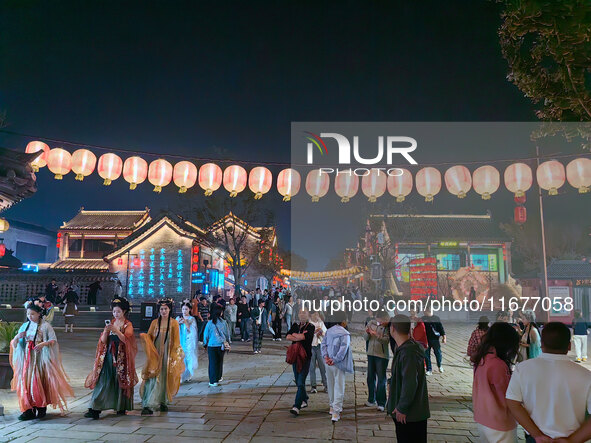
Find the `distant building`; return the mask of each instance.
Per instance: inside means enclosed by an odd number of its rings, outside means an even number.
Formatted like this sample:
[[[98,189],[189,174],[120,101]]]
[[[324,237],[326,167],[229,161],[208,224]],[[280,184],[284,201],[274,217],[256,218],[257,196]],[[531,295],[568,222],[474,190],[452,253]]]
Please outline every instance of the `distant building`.
[[[22,263],[27,264],[54,263],[57,258],[57,252],[56,241],[57,231],[52,231],[40,226],[15,220],[8,219],[10,226],[9,230],[0,234],[0,243],[4,243],[5,247],[14,251],[14,256],[19,259]]]

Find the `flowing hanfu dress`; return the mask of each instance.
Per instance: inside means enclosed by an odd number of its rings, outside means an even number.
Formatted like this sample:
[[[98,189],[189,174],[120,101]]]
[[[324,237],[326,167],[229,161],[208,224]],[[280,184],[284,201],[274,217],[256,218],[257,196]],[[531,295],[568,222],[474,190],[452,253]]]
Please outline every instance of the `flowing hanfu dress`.
[[[28,321],[21,326],[18,332],[26,332],[26,337],[19,339],[12,339],[10,353],[10,361],[14,372],[14,376],[11,385],[12,390],[16,391],[21,411],[26,411],[35,408],[44,408],[50,405],[55,409],[59,408],[63,413],[67,408],[66,397],[74,397],[74,392],[69,384],[69,380],[62,365],[59,348],[54,330],[48,322],[40,320],[40,324]],[[52,345],[43,347],[40,351],[35,351],[34,347],[42,342],[53,341]]]
[[[118,411],[126,411],[133,410],[133,403],[134,387],[138,382],[135,366],[135,359],[137,352],[137,345],[134,334],[132,322],[126,320],[120,331],[125,337],[123,342],[117,334],[103,332],[107,337],[106,345],[102,339],[103,335],[99,338],[93,370],[88,376],[84,386],[93,390],[89,407],[94,410],[101,411],[111,409]]]
[[[146,363],[142,372],[142,384],[140,388],[143,408],[152,408],[169,404],[180,388],[181,376],[185,369],[184,361],[184,353],[180,344],[180,334],[178,322],[171,318],[169,334],[164,330],[158,335],[158,319],[152,321],[147,334],[140,334],[146,355]]]
[[[195,320],[192,316],[187,318],[181,317],[177,317],[177,321],[179,322],[180,332],[180,343],[185,355],[184,359],[185,369],[181,377],[181,382],[189,381],[194,377],[198,368],[198,351],[197,344],[198,346],[197,325]],[[185,320],[181,324],[180,320],[181,318]]]

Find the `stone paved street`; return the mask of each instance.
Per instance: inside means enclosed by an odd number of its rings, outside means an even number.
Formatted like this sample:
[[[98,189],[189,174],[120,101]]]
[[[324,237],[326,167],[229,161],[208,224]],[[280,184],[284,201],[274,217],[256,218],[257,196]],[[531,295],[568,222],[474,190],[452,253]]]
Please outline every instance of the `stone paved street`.
[[[89,398],[89,391],[83,387],[84,379],[90,370],[93,360],[98,330],[85,330],[72,335],[58,331],[58,339],[61,343],[64,363],[76,392],[76,399],[70,403],[70,411],[63,417],[52,409],[45,420],[22,423],[17,421],[16,400],[12,393],[0,390],[0,401],[4,404],[7,415],[0,418],[0,442],[56,442],[73,441],[96,442],[134,442],[245,441],[259,442],[295,440],[313,441],[340,440],[368,442],[394,441],[394,423],[382,413],[365,406],[367,391],[365,379],[366,363],[363,341],[359,334],[355,334],[355,373],[347,378],[345,409],[340,422],[333,426],[328,415],[328,398],[326,393],[310,394],[310,406],[298,417],[293,417],[288,411],[294,399],[295,389],[291,367],[284,364],[287,341],[275,342],[265,338],[262,355],[252,355],[250,343],[235,343],[225,362],[223,386],[209,389],[207,382],[207,357],[201,353],[197,382],[183,384],[168,413],[155,412],[153,417],[140,417],[140,402],[136,388],[136,410],[126,416],[117,416],[112,411],[105,413],[99,421],[83,418]],[[431,405],[431,417],[429,424],[429,441],[477,441],[477,433],[471,410],[471,371],[463,356],[472,325],[450,325],[446,326],[449,342],[443,346],[445,373],[429,376],[429,390]],[[138,369],[144,363],[144,357],[142,351],[138,356]]]

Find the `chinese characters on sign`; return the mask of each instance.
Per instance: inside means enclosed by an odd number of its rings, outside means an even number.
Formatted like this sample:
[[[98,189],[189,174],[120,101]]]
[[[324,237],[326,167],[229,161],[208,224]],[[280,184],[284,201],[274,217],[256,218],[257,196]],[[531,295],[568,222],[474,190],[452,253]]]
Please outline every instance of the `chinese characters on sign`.
[[[138,297],[155,298],[167,296],[172,296],[171,292],[183,293],[185,280],[183,259],[184,255],[182,249],[174,250],[168,250],[164,248],[150,248],[149,250],[141,249],[138,254],[139,262],[129,262],[128,294],[130,298]]]

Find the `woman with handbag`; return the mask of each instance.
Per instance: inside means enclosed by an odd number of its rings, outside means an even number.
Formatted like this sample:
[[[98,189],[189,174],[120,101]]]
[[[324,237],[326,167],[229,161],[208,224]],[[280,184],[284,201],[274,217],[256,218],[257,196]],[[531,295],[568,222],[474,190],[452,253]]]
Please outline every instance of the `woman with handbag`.
[[[207,349],[209,362],[208,366],[209,382],[209,387],[218,387],[223,369],[223,354],[230,350],[228,329],[224,321],[220,318],[222,311],[222,306],[214,305],[211,312],[211,318],[205,327],[203,340],[204,346]]]

